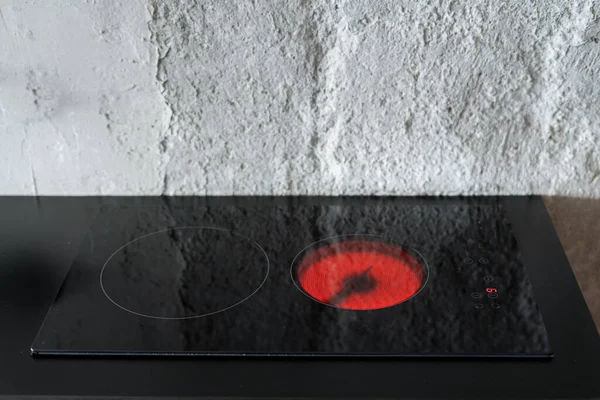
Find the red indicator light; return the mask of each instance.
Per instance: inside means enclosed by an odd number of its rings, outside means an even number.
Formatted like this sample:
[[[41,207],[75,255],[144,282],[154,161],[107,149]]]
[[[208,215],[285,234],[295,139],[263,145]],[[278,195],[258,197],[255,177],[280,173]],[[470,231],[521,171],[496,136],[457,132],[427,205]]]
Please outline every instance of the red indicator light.
[[[497,289],[493,288],[486,288],[486,292],[489,293],[497,293]]]

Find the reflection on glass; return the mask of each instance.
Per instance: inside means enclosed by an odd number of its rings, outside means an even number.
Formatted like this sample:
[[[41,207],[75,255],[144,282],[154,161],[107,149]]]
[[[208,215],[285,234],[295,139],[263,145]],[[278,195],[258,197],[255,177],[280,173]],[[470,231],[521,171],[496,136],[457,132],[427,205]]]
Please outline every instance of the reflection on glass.
[[[509,222],[500,204],[451,200],[422,203],[393,199],[364,199],[355,201],[319,202],[266,199],[260,201],[172,199],[166,204],[150,202],[149,207],[127,208],[106,214],[94,225],[32,347],[39,353],[119,354],[124,352],[171,354],[307,354],[485,356],[544,356],[551,353],[549,341]]]

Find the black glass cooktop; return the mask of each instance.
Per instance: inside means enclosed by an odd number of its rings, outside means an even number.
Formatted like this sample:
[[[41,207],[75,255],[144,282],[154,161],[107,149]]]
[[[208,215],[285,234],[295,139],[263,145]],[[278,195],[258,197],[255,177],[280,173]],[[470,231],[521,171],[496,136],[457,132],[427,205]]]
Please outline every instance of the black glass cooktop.
[[[320,202],[318,198],[301,200],[259,199],[252,202],[212,199],[165,199],[159,204],[108,210],[100,214],[83,242],[60,291],[31,347],[33,355],[246,355],[551,357],[552,351],[510,223],[501,203],[481,200],[407,200],[390,198]]]

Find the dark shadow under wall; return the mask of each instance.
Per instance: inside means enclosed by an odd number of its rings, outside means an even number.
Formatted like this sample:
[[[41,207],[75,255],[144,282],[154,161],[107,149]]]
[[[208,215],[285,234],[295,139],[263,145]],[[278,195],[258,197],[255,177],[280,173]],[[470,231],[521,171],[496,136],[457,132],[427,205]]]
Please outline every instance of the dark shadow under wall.
[[[571,265],[597,327],[600,332],[600,247],[599,243],[600,233],[600,199],[590,199],[563,197],[545,197],[544,200],[553,221],[563,247]]]

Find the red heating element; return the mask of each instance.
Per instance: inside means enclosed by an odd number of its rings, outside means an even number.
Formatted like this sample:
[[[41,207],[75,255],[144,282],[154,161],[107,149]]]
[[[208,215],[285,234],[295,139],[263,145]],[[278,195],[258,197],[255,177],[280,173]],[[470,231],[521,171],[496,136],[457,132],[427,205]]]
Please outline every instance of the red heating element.
[[[309,252],[300,263],[296,271],[296,276],[300,287],[311,297],[323,303],[345,309],[360,310],[368,310],[388,307],[403,302],[419,291],[425,280],[424,270],[416,258],[401,248],[382,242],[363,240],[347,240],[321,246]]]

